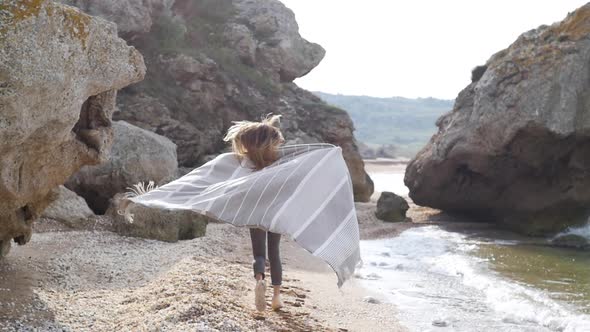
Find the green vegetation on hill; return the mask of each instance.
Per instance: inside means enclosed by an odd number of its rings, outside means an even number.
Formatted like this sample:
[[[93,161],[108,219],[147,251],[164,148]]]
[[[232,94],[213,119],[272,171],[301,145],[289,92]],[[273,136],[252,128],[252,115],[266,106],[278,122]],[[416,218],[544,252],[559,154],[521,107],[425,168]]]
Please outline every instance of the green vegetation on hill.
[[[435,123],[440,116],[452,109],[454,101],[429,98],[410,99],[401,97],[383,98],[360,96],[337,95],[318,92],[313,92],[326,102],[346,110],[350,115],[356,128],[355,135],[358,140],[373,148],[388,145],[394,145],[398,157],[412,157],[426,144],[437,129]]]

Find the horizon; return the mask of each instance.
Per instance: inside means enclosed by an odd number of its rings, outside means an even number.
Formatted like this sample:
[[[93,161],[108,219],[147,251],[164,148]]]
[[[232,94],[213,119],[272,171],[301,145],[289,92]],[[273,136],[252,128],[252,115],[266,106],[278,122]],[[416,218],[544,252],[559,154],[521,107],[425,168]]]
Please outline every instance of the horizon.
[[[431,0],[422,0],[411,2],[385,2],[377,0],[369,0],[362,2],[347,0],[324,0],[320,2],[311,0],[280,0],[294,12],[302,37],[313,43],[317,43],[326,49],[326,55],[322,62],[308,74],[295,80],[296,84],[307,90],[335,94],[384,98],[400,97],[409,99],[426,98],[453,100],[470,82],[472,69],[487,62],[492,55],[508,47],[524,32],[563,20],[567,15],[587,2],[582,0],[540,1],[524,0],[516,2],[507,0],[470,2],[458,0],[442,3]]]
[[[363,97],[379,99],[397,99],[416,100],[420,100],[431,99],[435,100],[444,101],[454,102],[456,98],[446,99],[439,98],[433,97],[418,97],[412,98],[401,96],[395,96],[383,97],[367,95],[350,94],[334,93],[324,92],[326,91],[307,90],[315,94],[316,93],[320,93],[332,95],[336,96],[351,97]]]

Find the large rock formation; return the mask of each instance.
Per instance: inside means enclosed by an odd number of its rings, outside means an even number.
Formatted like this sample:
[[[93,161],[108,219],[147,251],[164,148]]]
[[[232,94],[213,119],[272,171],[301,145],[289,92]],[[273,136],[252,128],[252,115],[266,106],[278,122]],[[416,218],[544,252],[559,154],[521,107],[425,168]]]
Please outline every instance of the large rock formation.
[[[50,202],[49,192],[84,165],[98,163],[107,157],[112,139],[111,116],[115,107],[116,90],[141,79],[146,71],[141,55],[117,36],[116,26],[106,20],[91,17],[74,8],[41,0],[3,0],[0,4],[0,255],[6,255],[11,239],[22,245],[31,239],[31,223]]]
[[[351,171],[357,200],[368,200],[373,190],[372,182],[364,171],[364,165],[357,149],[350,117],[343,111],[329,106],[316,97],[292,83],[295,78],[305,75],[321,61],[325,52],[319,45],[308,42],[300,36],[294,14],[277,0],[205,0],[199,1],[179,0],[153,0],[133,14],[104,16],[120,25],[128,26],[127,17],[137,17],[151,12],[151,19],[144,19],[145,27],[129,28],[123,36],[144,54],[149,69],[145,81],[122,92],[118,101],[120,110],[113,116],[167,137],[177,144],[179,165],[193,167],[200,165],[212,154],[218,153],[228,147],[221,139],[233,120],[257,120],[269,113],[284,114],[282,128],[289,143],[304,142],[328,142],[342,146],[345,157]],[[64,0],[78,5],[94,14],[103,15],[116,9],[106,9],[112,0],[93,5],[97,1],[81,0]],[[133,9],[137,0],[117,0],[117,8]]]
[[[451,211],[465,212],[487,217],[532,234],[538,234],[560,230],[571,224],[584,222],[590,211],[590,84],[590,3],[572,13],[564,20],[551,26],[543,26],[523,34],[508,48],[492,56],[486,64],[473,70],[472,83],[458,95],[453,111],[438,119],[439,131],[408,166],[405,178],[405,182],[415,203]]]
[[[126,188],[133,186],[135,183],[154,181],[157,186],[175,179],[177,170],[176,145],[168,139],[154,133],[137,127],[123,121],[113,121],[114,136],[113,143],[109,159],[99,165],[85,166],[65,183],[67,187],[81,195],[88,203],[95,213],[103,214],[107,210],[110,200],[115,194],[130,191]]]

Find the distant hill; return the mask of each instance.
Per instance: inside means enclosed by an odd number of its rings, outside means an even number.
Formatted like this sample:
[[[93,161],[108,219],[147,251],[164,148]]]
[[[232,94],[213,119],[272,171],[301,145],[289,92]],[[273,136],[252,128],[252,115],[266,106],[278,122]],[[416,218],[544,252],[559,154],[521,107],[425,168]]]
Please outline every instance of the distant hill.
[[[381,98],[362,96],[337,95],[319,92],[313,92],[329,104],[346,110],[353,120],[356,129],[355,135],[358,140],[372,148],[387,146],[391,151],[391,144],[394,148],[396,156],[403,157],[413,157],[428,141],[437,130],[435,123],[440,116],[452,109],[454,101],[429,98],[410,99],[401,97]]]

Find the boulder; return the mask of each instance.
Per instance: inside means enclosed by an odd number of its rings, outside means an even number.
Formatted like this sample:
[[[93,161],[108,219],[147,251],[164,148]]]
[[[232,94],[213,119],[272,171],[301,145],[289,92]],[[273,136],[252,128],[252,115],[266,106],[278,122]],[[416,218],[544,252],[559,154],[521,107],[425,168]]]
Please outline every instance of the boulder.
[[[86,166],[67,180],[66,186],[84,198],[96,214],[103,214],[108,207],[110,199],[118,193],[127,192],[127,188],[139,182],[146,182],[153,181],[158,185],[168,182],[176,178],[177,167],[176,146],[167,138],[137,127],[123,121],[113,121],[114,140],[109,160],[99,165]]]
[[[152,239],[168,242],[175,242],[181,240],[186,240],[204,236],[209,218],[192,211],[176,211],[146,207],[141,205],[133,204],[129,211],[133,214],[133,222],[126,221],[125,218],[116,212],[123,194],[118,194],[111,200],[111,204],[106,213],[113,218],[113,231],[124,236],[137,237]]]
[[[278,0],[233,0],[236,15],[232,20],[231,28],[226,30],[226,36],[229,40],[232,48],[240,50],[249,60],[253,60],[255,66],[278,81],[289,82],[308,73],[319,64],[325,55],[325,51],[320,45],[307,41],[300,36],[299,29],[294,13]],[[254,47],[256,51],[255,57],[250,56]]]
[[[556,246],[569,248],[582,249],[590,249],[590,240],[580,235],[572,234],[566,234],[568,235],[559,236],[551,240],[551,244]]]
[[[590,133],[590,3],[569,14],[563,21],[547,26],[542,26],[521,35],[510,47],[493,55],[484,66],[477,67],[473,72],[472,81],[457,97],[453,110],[437,121],[438,131],[406,168],[405,183],[410,190],[410,196],[416,204],[450,211],[466,213],[500,223],[528,234],[537,235],[559,232],[571,225],[585,222],[590,208]]]
[[[384,191],[386,192],[382,192],[377,202],[377,209],[375,213],[376,217],[381,220],[389,222],[402,222],[406,220],[406,213],[409,208],[407,201],[403,197],[399,196],[394,193]]]
[[[97,164],[108,157],[112,139],[111,116],[115,108],[116,90],[142,79],[145,73],[142,55],[117,36],[116,25],[102,19],[89,16],[74,8],[42,0],[5,0],[0,3],[0,209],[0,258],[8,251],[11,239],[22,245],[31,238],[31,224],[51,201],[50,192],[83,165]]]
[[[42,217],[55,220],[69,226],[73,226],[87,220],[95,214],[93,212],[88,206],[85,200],[62,185],[59,185],[54,191],[56,198],[42,213]]]

